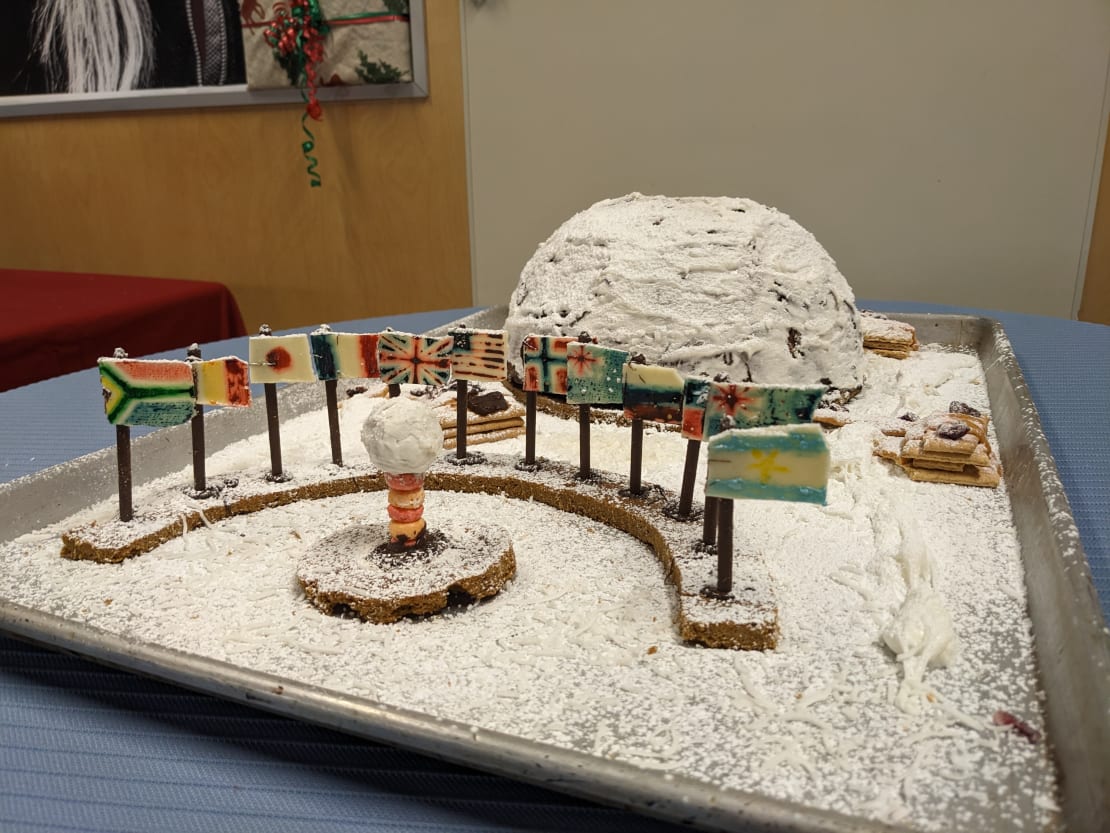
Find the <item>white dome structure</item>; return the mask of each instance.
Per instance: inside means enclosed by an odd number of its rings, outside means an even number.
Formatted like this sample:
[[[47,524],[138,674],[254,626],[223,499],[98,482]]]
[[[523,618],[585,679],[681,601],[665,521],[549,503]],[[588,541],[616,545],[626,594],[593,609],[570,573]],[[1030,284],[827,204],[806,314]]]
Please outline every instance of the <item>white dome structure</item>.
[[[743,198],[646,196],[636,193],[597,203],[566,221],[540,246],[524,268],[509,304],[506,326],[512,365],[519,377],[521,341],[529,334],[575,336],[585,331],[604,345],[643,354],[648,362],[672,366],[687,374],[728,374],[732,381],[765,384],[828,384],[850,397],[863,385],[863,352],[859,318],[852,290],[826,251],[807,230],[778,210]]]

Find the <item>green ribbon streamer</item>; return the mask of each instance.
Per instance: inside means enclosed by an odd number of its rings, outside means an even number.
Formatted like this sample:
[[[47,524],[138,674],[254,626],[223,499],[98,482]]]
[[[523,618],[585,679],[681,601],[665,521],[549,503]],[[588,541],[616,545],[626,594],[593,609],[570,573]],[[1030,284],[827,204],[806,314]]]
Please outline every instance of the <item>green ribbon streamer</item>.
[[[307,81],[307,62],[304,55],[303,26],[307,23],[315,23],[320,36],[326,36],[330,31],[329,23],[334,22],[378,17],[397,16],[395,12],[390,11],[362,13],[337,17],[325,21],[318,0],[308,0],[308,9],[297,5],[290,10],[290,17],[298,19],[296,50],[291,58],[291,64],[287,69],[293,82],[301,87],[302,95],[307,106],[310,100],[306,91]],[[301,115],[302,130],[307,138],[302,143],[302,152],[307,163],[306,169],[310,179],[310,187],[322,187],[322,180],[317,168],[320,161],[313,154],[316,142],[315,137],[307,125],[309,116],[307,111]]]
[[[306,112],[302,114],[302,129],[308,139],[302,143],[302,148],[303,154],[308,163],[306,169],[310,179],[310,187],[320,187],[322,184],[320,175],[317,171],[318,159],[312,155],[315,145],[315,137],[307,126],[308,114]]]

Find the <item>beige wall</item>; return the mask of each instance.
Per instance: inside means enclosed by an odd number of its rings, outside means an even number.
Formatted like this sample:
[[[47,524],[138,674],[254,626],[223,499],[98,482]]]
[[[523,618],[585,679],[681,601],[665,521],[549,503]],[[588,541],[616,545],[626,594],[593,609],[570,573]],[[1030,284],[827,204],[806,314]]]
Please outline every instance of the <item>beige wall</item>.
[[[943,302],[1071,317],[1078,305],[1086,242],[1099,166],[1110,38],[1110,4],[1102,0],[943,0],[925,3],[804,0],[764,4],[737,0],[563,0],[557,3],[514,0],[463,0],[473,262],[478,302],[503,303],[532,250],[563,220],[596,200],[637,190],[647,193],[744,195],[778,207],[816,233],[862,297]]]
[[[0,120],[0,267],[111,273],[221,281],[234,291],[249,329],[265,321],[276,328],[318,324],[368,316],[469,306],[471,289],[459,7],[456,0],[427,0],[429,98],[324,103],[324,121],[313,125],[323,186],[311,189],[301,154],[300,104]]]

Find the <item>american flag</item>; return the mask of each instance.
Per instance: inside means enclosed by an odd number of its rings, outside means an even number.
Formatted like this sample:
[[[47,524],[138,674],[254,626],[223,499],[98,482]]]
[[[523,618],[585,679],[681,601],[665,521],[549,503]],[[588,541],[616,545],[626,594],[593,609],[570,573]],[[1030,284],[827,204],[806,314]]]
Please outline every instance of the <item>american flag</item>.
[[[506,378],[506,334],[504,330],[487,330],[457,329],[450,332],[453,342],[451,358],[451,368],[453,376],[457,379],[473,381],[499,381]]]

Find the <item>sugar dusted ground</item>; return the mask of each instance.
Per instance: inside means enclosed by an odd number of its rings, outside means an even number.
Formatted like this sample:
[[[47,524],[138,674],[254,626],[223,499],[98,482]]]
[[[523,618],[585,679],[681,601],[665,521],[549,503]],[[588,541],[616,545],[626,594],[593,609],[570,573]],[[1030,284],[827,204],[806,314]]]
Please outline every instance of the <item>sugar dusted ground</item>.
[[[679,642],[671,620],[673,599],[648,548],[599,524],[542,506],[495,496],[427,493],[426,517],[496,520],[512,531],[519,576],[497,599],[443,616],[382,626],[323,616],[306,603],[292,575],[300,552],[310,541],[348,525],[384,517],[383,493],[308,502],[234,519],[170,542],[152,553],[112,567],[59,559],[58,534],[79,521],[112,516],[113,502],[3,547],[0,574],[8,599],[117,633],[459,721],[707,782],[926,830],[1041,830],[1054,817],[1053,785],[1044,747],[990,724],[995,710],[1007,709],[1041,729],[1021,569],[1005,491],[914,483],[870,454],[875,421],[910,410],[923,415],[957,398],[987,409],[978,361],[970,355],[927,350],[903,362],[868,356],[869,389],[851,411],[859,421],[829,434],[835,466],[827,507],[745,502],[736,506],[737,553],[760,550],[777,581],[782,636],[779,650],[763,654],[693,648]],[[900,527],[917,525],[926,541],[933,586],[944,600],[963,648],[951,667],[933,669],[909,693],[910,712],[895,706],[903,669],[878,638],[905,598]],[[290,422],[282,433],[287,467],[296,474],[329,459],[325,416],[318,412]],[[645,479],[677,488],[685,443],[674,433],[648,433],[644,453]],[[209,460],[210,477],[264,467],[268,459],[264,436],[234,445]],[[575,464],[578,458],[577,426],[541,415],[540,454]],[[626,429],[594,425],[593,464],[624,471],[628,436]],[[343,403],[344,458],[361,460],[358,430],[369,406],[358,397]],[[480,451],[521,455],[522,439],[481,446]],[[189,484],[186,472],[169,481]]]

